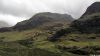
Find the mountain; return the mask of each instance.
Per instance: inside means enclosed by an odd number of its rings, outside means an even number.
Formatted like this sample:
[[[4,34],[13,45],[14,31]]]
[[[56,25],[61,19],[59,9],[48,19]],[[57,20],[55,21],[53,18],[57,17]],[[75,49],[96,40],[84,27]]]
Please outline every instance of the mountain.
[[[90,6],[88,8],[81,18],[77,20],[76,20],[70,25],[73,27],[78,29],[79,31],[83,32],[87,33],[85,32],[90,33],[96,33],[100,32],[100,9],[99,5],[100,7],[100,2],[96,2],[94,3]]]
[[[95,13],[99,13],[100,11],[100,2],[96,2],[94,3],[88,7],[86,11],[82,16],[81,18],[87,15],[94,14]]]
[[[15,26],[11,27],[0,28],[0,55],[5,56],[69,56],[71,55],[76,56],[78,55],[71,54],[68,52],[62,53],[65,52],[61,50],[54,44],[58,44],[57,43],[53,43],[49,41],[48,42],[48,37],[50,37],[53,33],[54,35],[54,30],[55,32],[57,31],[64,28],[69,26],[69,25],[73,20],[73,18],[69,15],[65,14],[51,13],[45,12],[47,13],[39,13],[34,16],[28,20],[23,21],[16,24]],[[64,54],[67,53],[69,54]],[[19,53],[20,51],[20,55]]]
[[[23,21],[16,24],[13,28],[15,29],[22,30],[35,28],[39,26],[44,26],[49,25],[47,26],[51,25],[54,25],[56,22],[56,24],[60,23],[58,24],[63,24],[64,22],[68,23],[67,22],[69,23],[73,21],[74,20],[70,15],[64,14],[53,13],[47,12],[43,12],[45,13],[39,13],[35,15],[31,18],[28,20]]]
[[[3,56],[19,56],[17,55],[24,56],[93,56],[95,53],[96,55],[100,54],[100,13],[98,12],[94,12],[94,10],[98,11],[99,9],[98,7],[94,9],[92,9],[93,11],[87,9],[86,13],[91,11],[91,13],[89,14],[85,14],[80,18],[76,20],[70,20],[70,15],[63,14],[51,13],[45,12],[47,13],[39,13],[34,16],[28,20],[23,21],[16,24],[15,26],[6,28],[1,28],[0,31],[0,55]],[[95,3],[88,7],[94,7],[94,5]],[[100,2],[95,2],[98,3]],[[19,53],[20,51],[20,55]]]
[[[3,21],[0,21],[0,28],[7,27],[11,26],[7,23]]]

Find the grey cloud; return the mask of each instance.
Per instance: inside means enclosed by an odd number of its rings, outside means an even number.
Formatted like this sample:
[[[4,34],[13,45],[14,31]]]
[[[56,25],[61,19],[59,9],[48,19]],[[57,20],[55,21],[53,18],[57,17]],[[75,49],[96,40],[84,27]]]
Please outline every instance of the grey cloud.
[[[51,1],[47,0],[0,0],[0,13],[7,14],[11,14],[15,16],[18,16],[29,17],[36,13],[41,12],[48,12],[46,11],[51,12],[66,13],[72,13],[70,14],[74,16],[75,15],[76,17],[75,13],[79,11],[80,8],[79,8],[81,4],[82,5],[85,4],[83,5],[87,6],[89,5],[84,5],[87,3],[93,0],[84,0],[86,1],[82,0],[81,1],[79,0],[49,0]],[[78,7],[79,9],[77,9]]]
[[[24,3],[19,3],[14,0],[0,0],[0,13],[5,14],[11,14],[15,16],[26,16],[31,15],[30,9],[31,11],[30,7],[28,10],[27,7]]]
[[[0,28],[3,27],[10,27],[10,26],[7,22],[1,21],[0,22]]]
[[[97,0],[0,0],[0,20],[2,20],[10,24],[11,25],[13,25],[20,21],[27,19],[28,19],[35,14],[39,12],[50,12],[63,13],[64,15],[64,13],[72,15],[74,18],[79,18],[85,11],[88,6],[94,2],[97,1]],[[99,2],[100,0],[98,0]]]

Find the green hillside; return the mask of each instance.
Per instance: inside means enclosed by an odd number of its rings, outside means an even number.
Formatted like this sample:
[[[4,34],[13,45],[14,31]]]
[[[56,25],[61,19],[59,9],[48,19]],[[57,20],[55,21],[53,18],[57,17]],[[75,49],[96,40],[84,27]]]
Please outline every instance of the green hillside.
[[[58,15],[59,16],[60,14],[53,14],[52,16],[51,12],[49,16],[48,14],[43,14],[42,17],[40,13],[40,15],[36,17],[38,19],[32,19],[32,18],[28,20],[20,22],[16,25],[14,27],[2,28],[0,30],[0,56],[90,56],[96,54],[100,54],[100,13],[98,12],[95,13],[83,15],[85,16],[83,17],[72,22],[73,21],[68,22],[61,20],[62,19],[61,18],[66,19],[64,14],[64,18],[63,17],[62,14],[61,15],[62,17],[61,17],[60,20],[56,21],[57,19],[59,17],[55,17]],[[33,23],[36,25],[38,24],[39,21],[39,25],[35,27]],[[99,8],[98,11],[100,10]],[[53,16],[53,18],[51,17]],[[41,17],[41,21],[40,19]],[[53,19],[55,19],[56,18],[56,20]],[[51,20],[52,18],[53,20]],[[31,23],[31,27],[30,25]],[[88,9],[89,11],[89,8]]]

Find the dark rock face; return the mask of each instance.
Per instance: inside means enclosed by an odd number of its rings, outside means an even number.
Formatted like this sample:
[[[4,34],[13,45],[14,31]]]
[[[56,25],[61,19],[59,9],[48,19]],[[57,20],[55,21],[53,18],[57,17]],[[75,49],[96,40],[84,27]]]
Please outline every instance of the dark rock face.
[[[99,13],[100,11],[100,2],[96,2],[94,3],[90,6],[88,7],[86,11],[83,15],[82,17],[84,17],[84,16],[96,13]]]
[[[18,23],[13,27],[14,29],[23,30],[34,28],[42,25],[47,23],[52,24],[54,22],[72,22],[73,20],[73,19],[70,15],[64,14],[60,14],[54,13],[46,12],[44,13],[39,13],[32,17],[31,19],[23,21]]]

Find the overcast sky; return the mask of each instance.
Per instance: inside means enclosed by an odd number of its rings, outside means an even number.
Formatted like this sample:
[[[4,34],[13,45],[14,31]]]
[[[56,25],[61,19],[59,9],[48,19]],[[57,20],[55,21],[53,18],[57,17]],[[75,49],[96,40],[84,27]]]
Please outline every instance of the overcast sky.
[[[86,8],[94,2],[97,0],[1,0],[0,1],[0,21],[4,21],[10,24],[10,25],[14,25],[18,22],[23,20],[28,19],[34,15],[35,14],[41,12],[50,12],[59,13],[66,14],[64,13],[71,15],[75,18],[78,18],[85,12]],[[99,2],[100,0],[98,0]]]

